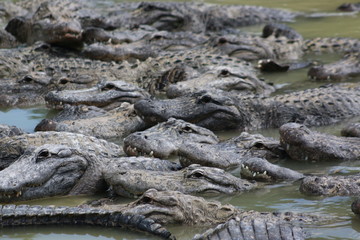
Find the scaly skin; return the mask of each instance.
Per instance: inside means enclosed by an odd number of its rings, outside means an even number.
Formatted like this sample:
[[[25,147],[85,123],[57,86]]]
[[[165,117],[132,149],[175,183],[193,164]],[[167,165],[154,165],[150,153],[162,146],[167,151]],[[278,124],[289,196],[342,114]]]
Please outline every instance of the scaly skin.
[[[145,232],[165,239],[174,239],[170,232],[154,221],[141,215],[137,215],[123,214],[120,212],[86,208],[70,207],[66,207],[19,205],[0,205],[1,228],[19,226],[42,225],[61,225],[65,224],[78,225],[83,225],[125,228],[137,231]]]
[[[340,137],[312,131],[304,125],[293,123],[289,123],[280,127],[279,131],[280,133],[280,140],[281,144],[290,157],[295,160],[306,161],[332,161],[340,160],[344,161],[351,160],[360,160],[360,138],[352,137]]]
[[[158,190],[168,190],[179,191],[185,193],[205,193],[210,192],[232,194],[249,190],[257,186],[255,184],[250,182],[236,177],[220,169],[207,167],[202,167],[196,164],[194,164],[179,171],[171,172],[150,171],[138,170],[128,170],[126,171],[119,169],[105,173],[105,180],[111,187],[114,192],[119,195],[128,197],[139,196],[149,189],[154,188]]]
[[[159,159],[149,158],[131,158],[125,157],[121,158],[112,156],[105,150],[93,143],[83,148],[75,148],[64,145],[48,144],[43,145],[37,148],[29,148],[25,152],[18,160],[0,172],[1,179],[3,179],[0,185],[0,202],[22,201],[27,200],[46,197],[67,195],[90,194],[94,194],[98,192],[105,191],[106,187],[104,180],[104,173],[118,169],[123,171],[127,169],[143,169],[143,171],[162,171],[177,170],[181,167],[178,164]]]
[[[11,126],[3,124],[0,124],[0,138],[9,137],[25,134],[25,132],[21,129],[15,126]]]
[[[61,144],[78,149],[93,149],[97,152],[101,153],[105,156],[114,157],[119,157],[124,155],[122,149],[117,145],[94,137],[88,136],[81,134],[65,132],[53,132],[38,132],[26,134],[4,137],[0,139],[0,148],[1,170],[7,167],[15,161],[30,147],[39,147],[45,144]]]
[[[253,239],[254,240],[269,240],[273,239],[282,240],[302,240],[307,238],[308,236],[304,230],[301,227],[293,225],[289,223],[283,223],[279,221],[275,220],[270,221],[261,219],[262,218],[251,220],[242,220],[238,218],[232,218],[226,222],[208,230],[202,234],[198,234],[194,236],[193,240],[216,240],[220,239],[237,240]]]
[[[133,132],[142,130],[146,128],[146,126],[142,120],[133,111],[133,105],[129,105],[124,103],[119,107],[111,110],[98,116],[97,115],[88,117],[78,118],[60,121],[45,119],[40,122],[35,128],[35,131],[46,131],[69,132],[78,133],[104,139],[116,139],[123,138]]]
[[[170,118],[167,122],[161,123],[146,130],[139,132],[132,133],[124,139],[124,150],[127,155],[131,156],[146,155],[150,155],[161,158],[167,158],[172,155],[176,155],[183,145],[187,144],[191,144],[196,142],[201,143],[214,144],[219,141],[216,135],[209,130],[181,120]]]
[[[325,217],[302,213],[294,213],[290,212],[278,213],[250,211],[244,211],[229,204],[222,204],[216,201],[208,201],[201,197],[194,196],[185,194],[178,191],[159,191],[155,189],[149,189],[137,200],[127,205],[122,205],[102,203],[98,208],[107,210],[120,211],[125,214],[140,214],[152,219],[162,224],[182,224],[198,226],[213,226],[220,223],[223,223],[235,217],[245,221],[256,221],[260,219],[266,221],[276,221],[280,223],[303,224],[325,221]]]
[[[308,74],[309,78],[316,80],[346,80],[350,78],[360,76],[360,52],[354,52],[356,53],[351,53],[344,56],[344,58],[339,61],[328,64],[313,67],[309,69]]]
[[[183,166],[187,166],[191,164],[199,164],[205,166],[216,167],[224,169],[239,167],[245,160],[257,157],[271,159],[277,158],[285,154],[281,148],[279,142],[274,139],[265,137],[259,134],[254,134],[252,135],[246,132],[243,132],[237,137],[216,144],[196,143],[191,143],[185,142],[181,147],[178,152],[180,158],[180,162]]]
[[[332,85],[270,97],[252,96],[235,96],[221,92],[201,92],[173,99],[166,99],[162,100],[154,99],[147,99],[138,101],[134,106],[137,113],[145,122],[153,125],[159,122],[163,122],[172,117],[184,120],[212,130],[220,130],[237,128],[244,131],[267,128],[275,128],[289,122],[296,122],[305,124],[309,126],[318,126],[331,124],[340,120],[360,115],[360,97],[358,84],[340,84],[338,85]]]
[[[360,188],[359,186],[360,180],[360,176],[358,173],[357,175],[339,176],[309,176],[304,178],[301,183],[300,187],[300,191],[305,194],[309,195],[324,196],[358,196],[360,192]]]

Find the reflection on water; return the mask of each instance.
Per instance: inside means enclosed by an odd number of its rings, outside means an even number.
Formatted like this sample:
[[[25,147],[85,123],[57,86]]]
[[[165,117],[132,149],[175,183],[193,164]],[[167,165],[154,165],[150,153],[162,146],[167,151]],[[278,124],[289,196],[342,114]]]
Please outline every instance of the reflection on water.
[[[273,185],[267,185],[263,188],[239,195],[229,196],[206,197],[210,199],[232,204],[244,210],[308,212],[333,217],[336,221],[332,223],[325,223],[321,226],[314,226],[309,229],[312,235],[312,239],[360,239],[360,220],[352,214],[350,207],[353,197],[328,197],[330,198],[304,196],[298,191],[299,183],[280,183]],[[54,226],[20,227],[1,230],[2,239],[32,239],[37,240],[52,239],[153,239],[149,236],[138,234],[133,234],[123,230],[96,227]],[[306,38],[323,37],[333,37],[338,36],[360,38],[360,19],[358,15],[311,18],[299,18],[296,22],[288,23]],[[210,0],[206,2],[230,4],[248,4],[282,8],[310,13],[319,12],[335,12],[336,7],[344,2],[358,2],[358,0],[347,1],[341,0],[319,0],[315,1],[311,0],[296,1],[290,0],[249,0]],[[16,109],[0,110],[0,123],[19,126],[29,132],[33,131],[34,126],[43,118],[50,117],[53,113],[41,106],[27,109]],[[267,74],[263,76],[268,82],[272,82],[279,88],[276,94],[318,86],[325,83],[309,81],[306,76],[307,68],[286,73]],[[348,163],[324,162],[316,163],[284,161],[278,161],[278,164],[309,174],[325,174],[336,171],[350,171],[347,167]],[[78,197],[55,198],[32,201],[28,204],[43,204],[66,205],[74,206],[83,202],[100,196],[89,197],[82,196]],[[194,234],[203,230],[202,228],[192,228],[181,226],[170,226],[169,229],[180,239],[190,239]],[[314,61],[325,63],[339,59],[340,55],[332,54],[326,55],[307,55],[304,60]],[[341,123],[331,126],[316,128],[320,131],[339,135],[339,129],[346,123]],[[278,137],[278,129],[266,129],[268,130],[256,131],[268,136]],[[222,139],[237,136],[239,132],[219,132]],[[263,25],[243,28],[244,31],[260,32]],[[350,165],[355,169],[360,165],[355,163]],[[359,121],[358,117],[348,121]],[[360,79],[353,79],[350,81],[356,81]]]

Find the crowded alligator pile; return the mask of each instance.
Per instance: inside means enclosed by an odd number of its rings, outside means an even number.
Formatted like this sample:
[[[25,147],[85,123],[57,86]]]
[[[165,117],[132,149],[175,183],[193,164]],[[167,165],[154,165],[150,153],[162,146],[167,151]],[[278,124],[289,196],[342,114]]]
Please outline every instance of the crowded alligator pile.
[[[112,2],[96,0],[22,0],[0,2],[0,109],[42,106],[55,114],[40,121],[30,133],[19,127],[0,123],[0,227],[43,225],[90,225],[139,232],[143,238],[156,237],[167,239],[183,238],[166,229],[165,225],[193,226],[200,229],[192,239],[252,239],[259,240],[312,238],[311,229],[342,222],[335,216],[292,209],[284,211],[259,211],[208,199],[214,197],[222,200],[226,196],[237,199],[250,193],[266,191],[279,184],[295,186],[293,193],[308,198],[313,195],[322,197],[347,196],[357,197],[349,207],[355,215],[360,215],[360,175],[356,173],[360,152],[360,82],[360,39],[337,36],[306,38],[286,23],[333,17],[339,18],[356,16],[360,10],[360,3],[346,3],[328,13],[310,13],[247,5],[219,5],[200,2]],[[315,82],[317,87],[290,91],[266,78],[267,71],[282,74],[306,68],[305,81]],[[88,196],[99,199],[72,206],[34,205],[30,201],[47,198],[50,204],[55,197]],[[333,126],[345,121],[349,123],[340,130],[342,136],[322,132],[316,127]],[[334,171],[311,171],[311,166],[323,162],[333,162]],[[336,62],[319,64],[317,57],[335,53],[339,58]],[[280,138],[267,137],[258,130],[277,129]],[[291,161],[310,166],[308,172],[292,168]],[[262,27],[262,33],[244,31],[249,26]],[[221,134],[228,130],[240,133],[230,138]]]

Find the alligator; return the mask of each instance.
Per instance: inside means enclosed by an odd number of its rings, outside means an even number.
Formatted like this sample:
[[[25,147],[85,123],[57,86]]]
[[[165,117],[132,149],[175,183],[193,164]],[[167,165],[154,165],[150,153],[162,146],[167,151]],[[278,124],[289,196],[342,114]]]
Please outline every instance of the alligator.
[[[289,180],[293,181],[301,179],[305,177],[304,174],[298,172],[284,167],[278,166],[269,162],[265,159],[261,158],[251,158],[243,161],[242,160],[240,174],[242,178],[248,179],[252,179],[258,181],[265,181],[269,182],[278,181]]]
[[[244,132],[237,137],[215,144],[201,143],[196,142],[194,143],[186,141],[178,150],[179,160],[182,166],[187,166],[191,164],[199,164],[205,166],[216,167],[226,169],[239,167],[245,160],[256,158],[277,159],[284,156],[285,154],[284,150],[280,147],[280,142],[272,138],[268,138],[258,134],[251,134]]]
[[[359,85],[352,83],[347,84],[346,83],[334,85],[331,84],[317,88],[294,92],[282,95],[267,97],[255,95],[245,96],[236,96],[222,91],[214,92],[208,92],[204,91],[172,99],[147,99],[141,100],[134,104],[134,108],[138,115],[147,123],[153,125],[159,122],[163,122],[172,117],[184,120],[212,130],[237,129],[244,131],[266,128],[276,128],[288,122],[296,122],[304,124],[308,126],[318,126],[331,124],[344,119],[360,115],[360,103]]]
[[[154,189],[149,189],[141,196],[136,200],[126,205],[121,204],[111,203],[107,200],[98,200],[90,204],[91,208],[96,208],[115,211],[119,211],[125,214],[137,214],[142,215],[164,225],[171,224],[184,224],[192,226],[213,226],[217,224],[225,222],[232,218],[236,217],[242,220],[255,220],[278,221],[283,223],[306,224],[317,223],[323,221],[330,221],[331,219],[324,216],[303,213],[287,212],[258,212],[253,210],[247,211],[240,209],[229,204],[222,204],[217,201],[208,201],[202,197],[185,194],[179,191],[175,191],[169,190],[161,191]],[[90,207],[85,205],[84,207]]]
[[[354,52],[344,56],[344,58],[338,61],[331,63],[313,67],[309,69],[308,74],[308,78],[315,80],[348,80],[349,78],[356,77],[360,75],[360,52]],[[360,48],[360,43],[359,46]]]
[[[351,137],[360,137],[360,123],[350,123],[341,130],[341,134],[342,136]]]
[[[168,158],[173,155],[176,155],[179,149],[183,148],[182,146],[187,143],[191,144],[196,142],[200,143],[213,144],[218,143],[218,138],[214,133],[209,130],[184,121],[179,119],[171,118],[166,121],[167,122],[160,123],[150,128],[143,131],[133,133],[124,138],[124,142],[123,149],[128,156],[139,156],[149,155],[160,158]]]
[[[223,193],[232,194],[247,191],[256,187],[256,183],[245,180],[235,177],[221,169],[208,167],[203,167],[197,164],[193,164],[178,171],[169,172],[136,170],[123,170],[118,168],[113,171],[109,171],[104,174],[105,180],[113,192],[120,196],[129,197],[137,197],[141,195],[149,189],[154,188],[158,190],[172,190],[190,194],[203,193]]]
[[[357,197],[353,202],[351,206],[351,208],[354,214],[359,215],[360,215],[360,199]]]
[[[94,143],[82,148],[75,148],[71,146],[55,144],[46,144],[36,148],[28,148],[20,158],[9,166],[0,172],[2,181],[0,184],[0,202],[7,202],[20,201],[53,196],[87,194],[94,194],[103,191],[107,188],[104,179],[106,172],[118,169],[122,171],[132,169],[143,169],[143,171],[155,172],[159,173],[162,171],[175,171],[180,169],[180,165],[169,161],[151,158],[137,157],[115,157],[109,154],[109,150],[100,145]]]
[[[360,138],[352,137],[340,137],[323,133],[312,131],[304,125],[295,123],[288,123],[281,126],[279,130],[280,134],[280,140],[281,144],[290,157],[295,160],[304,161],[332,161],[360,160]]]
[[[300,191],[305,194],[309,195],[324,196],[358,196],[360,192],[360,174],[355,175],[339,176],[308,176],[302,179],[300,187]]]
[[[62,206],[56,206],[22,205],[0,205],[1,228],[22,226],[41,225],[84,225],[110,227],[123,228],[143,232],[160,237],[164,239],[175,239],[170,232],[158,223],[155,223],[154,220],[145,217],[141,215],[129,214],[124,214],[120,212],[107,210],[102,210],[91,208],[85,208]]]
[[[36,132],[34,133],[25,134],[3,137],[0,140],[0,155],[1,163],[0,170],[6,168],[15,161],[30,147],[39,147],[45,144],[61,144],[69,146],[74,148],[81,149],[87,149],[91,148],[98,149],[99,152],[104,152],[105,156],[119,157],[125,155],[121,148],[117,145],[94,137],[88,136],[81,134],[65,132]]]
[[[146,91],[129,83],[122,81],[108,81],[100,83],[96,86],[92,88],[76,90],[50,91],[45,97],[45,100],[49,106],[53,106],[59,108],[64,104],[79,105],[77,104],[90,105],[99,107],[103,107],[114,108],[111,105],[119,106],[122,102],[126,102],[133,103],[141,99],[146,98],[150,96]]]
[[[274,220],[270,221],[261,219],[262,218],[251,220],[242,220],[237,217],[231,219],[224,223],[220,224],[214,228],[212,228],[203,233],[194,235],[193,240],[215,240],[219,239],[238,240],[252,239],[255,240],[269,240],[273,239],[282,240],[301,240],[306,239],[310,236],[303,229],[302,227],[293,225],[289,223],[284,223]]]
[[[336,9],[340,11],[351,12],[356,12],[360,11],[360,2],[356,3],[345,3],[340,5],[340,6]]]
[[[9,137],[25,134],[27,132],[25,132],[21,129],[15,126],[11,126],[3,124],[0,124],[0,138]]]
[[[133,105],[124,103],[119,107],[115,108],[105,113],[99,112],[95,110],[95,116],[86,117],[82,115],[82,119],[77,118],[68,120],[60,120],[60,121],[49,119],[44,119],[35,127],[35,131],[46,131],[69,132],[78,133],[104,139],[121,139],[133,132],[142,130],[146,128],[146,125],[141,118],[134,114]],[[93,108],[91,105],[87,107]],[[75,105],[70,107],[76,107]],[[100,116],[96,114],[101,114]]]
[[[134,84],[141,88],[147,90],[151,95],[160,92],[165,92],[169,84],[192,79],[198,77],[207,72],[216,68],[220,71],[220,77],[223,79],[230,79],[225,85],[218,81],[213,81],[212,87],[218,87],[229,91],[233,90],[239,92],[244,91],[246,92],[251,91],[256,93],[269,92],[275,91],[273,87],[256,78],[257,72],[250,63],[234,58],[226,57],[216,54],[211,54],[205,49],[200,49],[196,50],[192,50],[176,52],[167,52],[158,57],[153,58],[151,57],[142,62],[137,59],[133,62],[124,61],[124,62],[117,64],[113,67],[108,67],[109,76],[115,76],[125,82]],[[66,101],[65,96],[57,101]],[[214,76],[206,81],[216,80]],[[217,66],[223,66],[222,68]]]

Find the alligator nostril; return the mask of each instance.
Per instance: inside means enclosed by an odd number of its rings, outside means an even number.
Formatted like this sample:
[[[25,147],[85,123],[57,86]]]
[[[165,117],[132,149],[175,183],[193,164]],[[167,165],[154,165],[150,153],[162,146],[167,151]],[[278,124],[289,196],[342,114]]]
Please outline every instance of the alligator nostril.
[[[222,37],[223,38],[219,38],[218,42],[219,44],[223,44],[227,42],[227,39]]]

